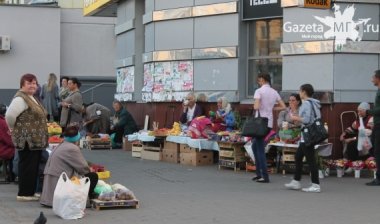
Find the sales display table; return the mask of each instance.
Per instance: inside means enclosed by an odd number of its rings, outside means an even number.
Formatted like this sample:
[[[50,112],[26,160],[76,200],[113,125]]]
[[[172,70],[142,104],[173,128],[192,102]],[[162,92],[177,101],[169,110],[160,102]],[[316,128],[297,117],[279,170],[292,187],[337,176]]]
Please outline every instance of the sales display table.
[[[276,164],[278,172],[280,169],[280,165],[283,168],[289,165],[291,166],[295,166],[295,154],[298,147],[298,144],[288,144],[281,142],[277,142],[275,143],[271,143],[267,145],[268,149],[268,150],[272,147],[276,147],[277,151],[277,155]],[[331,155],[332,149],[332,143],[321,143],[323,144],[315,145],[315,149],[319,156],[323,157],[327,157]],[[285,171],[285,169],[283,169],[283,174]]]

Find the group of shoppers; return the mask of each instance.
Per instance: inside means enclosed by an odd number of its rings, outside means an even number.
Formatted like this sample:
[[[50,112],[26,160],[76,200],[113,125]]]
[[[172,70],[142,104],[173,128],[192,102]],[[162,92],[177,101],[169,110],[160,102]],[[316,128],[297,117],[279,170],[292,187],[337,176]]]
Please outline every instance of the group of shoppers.
[[[30,74],[26,74],[21,77],[20,84],[20,88],[15,95],[8,108],[4,105],[0,105],[0,123],[2,130],[0,138],[1,142],[1,159],[12,159],[16,149],[18,156],[18,189],[17,200],[22,201],[28,201],[39,200],[41,196],[37,193],[38,171],[42,153],[48,147],[48,139],[47,122],[51,117],[55,118],[58,109],[57,102],[61,100],[58,104],[62,109],[61,114],[60,123],[64,128],[64,142],[57,147],[49,157],[44,172],[44,178],[41,204],[51,206],[53,193],[60,174],[65,171],[69,176],[77,175],[89,177],[91,182],[90,193],[92,192],[97,182],[97,175],[91,171],[78,146],[79,140],[81,136],[79,132],[79,125],[83,118],[83,113],[87,116],[85,124],[90,126],[98,132],[110,130],[110,113],[109,109],[99,104],[83,105],[83,100],[79,89],[81,85],[77,78],[62,78],[62,86],[60,91],[55,84],[56,78],[54,74],[49,74],[49,80],[46,84],[42,86],[41,96],[41,100],[35,95],[38,88],[36,75]],[[116,113],[114,117],[115,122],[111,129],[123,136],[126,130],[130,131],[138,129],[132,117],[123,107],[120,102],[116,101],[113,103]],[[94,121],[103,116],[107,117],[98,124]]]

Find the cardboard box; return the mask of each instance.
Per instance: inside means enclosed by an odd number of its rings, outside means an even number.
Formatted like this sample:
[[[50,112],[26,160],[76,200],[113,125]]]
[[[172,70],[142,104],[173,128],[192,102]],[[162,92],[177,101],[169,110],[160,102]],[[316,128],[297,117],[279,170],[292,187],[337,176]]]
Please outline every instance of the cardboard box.
[[[197,149],[191,148],[190,147],[191,152],[188,152],[180,153],[180,163],[186,165],[198,166],[207,165],[212,165],[213,163],[213,151],[206,150],[198,151]]]
[[[166,162],[176,163],[180,163],[180,156],[179,158],[180,152],[180,146],[178,143],[168,142],[165,141],[164,146],[162,153],[162,160]]]
[[[123,145],[122,149],[126,151],[131,151],[132,149],[132,142],[129,142],[127,137],[123,137]]]
[[[145,150],[145,149],[141,151],[141,158],[147,160],[153,160],[158,161],[162,160],[162,152],[160,151],[155,151]]]
[[[143,146],[139,143],[132,143],[132,157],[139,158],[141,158],[141,153]]]
[[[180,147],[180,153],[189,153],[193,152],[192,148],[186,144],[180,144],[179,149]]]

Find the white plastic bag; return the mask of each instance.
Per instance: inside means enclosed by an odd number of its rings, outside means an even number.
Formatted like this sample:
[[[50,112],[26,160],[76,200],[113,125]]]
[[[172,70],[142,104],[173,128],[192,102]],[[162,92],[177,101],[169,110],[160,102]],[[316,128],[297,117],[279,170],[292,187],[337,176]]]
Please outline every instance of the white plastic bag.
[[[370,149],[372,148],[372,144],[369,138],[366,133],[366,130],[364,124],[363,119],[361,116],[359,119],[360,125],[358,131],[358,143],[357,148],[360,153],[360,155],[367,155],[369,150]]]
[[[53,212],[57,215],[64,219],[78,219],[83,217],[89,191],[90,181],[88,177],[79,179],[79,184],[74,183],[70,180],[64,171],[60,176],[54,192],[53,203]]]

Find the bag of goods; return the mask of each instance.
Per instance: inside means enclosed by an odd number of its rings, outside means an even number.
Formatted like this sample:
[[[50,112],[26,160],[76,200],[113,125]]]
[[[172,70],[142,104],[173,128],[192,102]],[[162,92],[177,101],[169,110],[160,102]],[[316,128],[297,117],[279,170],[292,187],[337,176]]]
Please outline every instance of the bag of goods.
[[[67,174],[63,172],[60,176],[55,189],[53,199],[53,212],[57,215],[64,219],[76,219],[81,218],[85,215],[84,211],[86,207],[86,203],[89,191],[90,183],[89,177],[77,179],[73,182],[68,178]]]
[[[117,184],[112,185],[112,188],[113,190],[116,194],[116,199],[119,200],[130,200],[135,199],[135,196],[132,191],[129,190],[129,189],[122,185],[117,183]]]
[[[193,119],[191,122],[188,129],[188,136],[195,139],[202,138],[208,138],[210,137],[209,134],[215,134],[211,129],[211,121],[210,119],[203,116]]]

